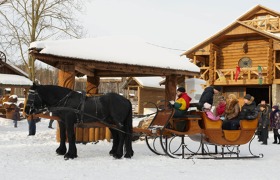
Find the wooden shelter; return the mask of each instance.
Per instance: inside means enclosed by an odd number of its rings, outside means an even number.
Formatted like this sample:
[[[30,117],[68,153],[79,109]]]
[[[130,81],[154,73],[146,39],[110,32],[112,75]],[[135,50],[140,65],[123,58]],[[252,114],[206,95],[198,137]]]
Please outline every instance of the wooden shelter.
[[[4,53],[0,52],[0,116],[10,118],[11,116],[10,112],[12,111],[12,104],[5,107],[4,106],[4,102],[8,101],[9,100],[9,96],[18,93],[14,90],[19,90],[22,88],[27,89],[33,84],[31,80],[28,79],[28,74],[23,71],[15,66],[5,58],[7,57],[4,54]]]
[[[144,114],[144,103],[149,103],[145,105],[145,108],[155,108],[155,107],[152,103],[156,103],[161,100],[165,100],[165,89],[164,91],[165,86],[164,85],[160,85],[160,82],[165,79],[161,77],[129,77],[125,82],[122,87],[122,88],[126,89],[126,97],[129,97],[131,102],[133,106],[134,114]],[[130,95],[133,94],[133,96]]]
[[[257,103],[264,99],[271,104],[276,104],[280,99],[280,94],[275,92],[280,91],[280,13],[259,5],[247,12],[230,25],[215,34],[201,43],[195,46],[181,55],[186,55],[192,62],[200,67],[200,75],[197,77],[207,81],[208,85],[219,85],[223,87],[223,92],[226,96],[229,93],[235,93],[239,98],[243,98],[246,93],[248,93],[254,96]]]
[[[30,45],[30,53],[34,58],[59,69],[59,85],[73,89],[75,82],[75,76],[87,75],[86,89],[86,93],[90,95],[97,94],[100,81],[100,77],[131,77],[135,76],[139,77],[144,76],[166,76],[165,93],[165,98],[169,100],[175,98],[176,94],[176,89],[177,79],[192,77],[199,74],[200,69],[195,65],[186,60],[181,59],[179,55],[172,54],[170,51],[153,45],[142,40],[124,37],[110,38],[106,38],[81,39],[47,42],[35,42]],[[88,132],[86,133],[88,137]]]

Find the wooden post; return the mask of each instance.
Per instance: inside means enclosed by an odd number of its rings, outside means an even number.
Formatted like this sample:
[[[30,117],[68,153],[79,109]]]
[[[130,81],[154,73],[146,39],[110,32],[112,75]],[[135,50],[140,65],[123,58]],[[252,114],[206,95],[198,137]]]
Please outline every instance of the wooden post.
[[[177,76],[175,75],[169,75],[171,76],[166,76],[165,92],[165,96],[166,106],[168,101],[169,102],[171,100],[175,100],[176,96],[176,90],[177,80]]]
[[[93,77],[91,77],[87,76],[86,88],[86,92],[89,96],[90,95],[98,94],[98,87],[100,83],[100,78],[95,76]]]
[[[214,46],[211,42],[210,46],[210,50],[209,65],[209,84],[212,85],[214,84],[214,69],[215,63],[214,65],[215,57],[215,53]]]
[[[75,69],[74,65],[68,65],[64,64],[59,67],[61,67],[58,73],[58,85],[62,87],[71,88],[69,89],[74,89],[75,81]],[[57,133],[56,138],[58,142],[60,141],[59,126],[58,124],[57,127]],[[78,132],[76,130],[76,136]]]
[[[74,65],[62,65],[59,67],[61,67],[58,73],[58,84],[59,86],[69,88],[73,90],[74,89],[75,81],[75,69]]]
[[[267,82],[268,84],[272,84],[273,82],[274,73],[273,64],[274,60],[274,56],[273,51],[274,53],[273,46],[273,39],[269,39],[268,55],[267,73]]]
[[[111,138],[111,135],[105,132],[105,128],[84,128],[84,134],[87,130],[88,136],[88,141],[93,142],[93,141],[104,140],[107,134],[108,138],[107,140],[110,141],[109,135]],[[100,77],[96,76],[87,76],[86,89],[86,91],[87,95],[91,96],[92,95],[98,94],[98,87],[100,83]]]
[[[105,138],[109,143],[111,140],[111,134],[110,129],[106,127]]]
[[[89,142],[94,142],[95,140],[95,128],[90,128],[89,131]]]

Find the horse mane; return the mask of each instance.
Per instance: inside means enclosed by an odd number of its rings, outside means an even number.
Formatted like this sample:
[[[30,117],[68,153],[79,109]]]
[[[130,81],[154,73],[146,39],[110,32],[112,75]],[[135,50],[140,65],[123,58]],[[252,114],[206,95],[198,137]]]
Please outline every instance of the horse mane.
[[[38,86],[34,87],[38,92],[41,96],[41,97],[45,102],[47,104],[53,104],[56,100],[56,102],[60,100],[65,97],[65,96],[71,92],[71,93],[75,94],[78,93],[68,88],[58,86],[54,85],[36,85]],[[45,99],[46,96],[49,99]]]

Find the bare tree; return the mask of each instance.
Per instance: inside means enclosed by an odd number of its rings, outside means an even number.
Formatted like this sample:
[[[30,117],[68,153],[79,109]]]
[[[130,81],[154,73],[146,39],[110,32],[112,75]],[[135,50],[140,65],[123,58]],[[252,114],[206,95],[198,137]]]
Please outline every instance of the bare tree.
[[[1,0],[0,3],[0,5],[4,4],[9,0]]]
[[[77,14],[83,11],[86,0],[5,0],[1,0],[0,4],[2,4],[0,8],[0,23],[1,27],[0,34],[0,44],[5,52],[10,56],[15,57],[19,61],[24,64],[26,69],[29,73],[30,79],[34,81],[35,77],[34,66],[34,59],[28,55],[28,48],[31,42],[40,40],[70,38],[79,38],[83,36],[83,28],[79,24],[77,17]]]

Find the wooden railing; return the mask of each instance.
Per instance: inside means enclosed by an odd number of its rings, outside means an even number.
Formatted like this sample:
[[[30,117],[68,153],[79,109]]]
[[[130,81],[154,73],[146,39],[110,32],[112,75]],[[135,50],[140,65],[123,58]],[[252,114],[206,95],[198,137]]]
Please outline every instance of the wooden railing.
[[[244,23],[250,26],[252,26],[258,29],[270,32],[280,32],[280,22],[279,17],[266,17],[268,18],[259,19],[255,19],[251,20],[243,21]]]
[[[258,68],[256,67],[254,68],[240,68],[240,72],[238,76],[237,80],[240,79],[244,79],[244,78],[248,80],[257,79],[259,78]],[[216,72],[217,75],[215,80],[218,81],[231,80],[235,80],[235,77],[236,69],[217,69]],[[262,77],[265,78],[267,77],[267,67],[262,67]]]
[[[199,78],[205,80],[206,82],[209,78],[209,67],[200,67],[201,72],[200,70],[201,73]]]
[[[249,83],[254,84],[259,84],[259,81],[260,75],[257,67],[253,67],[251,68],[240,68],[240,72],[238,76],[237,80],[235,80],[236,69],[235,68],[231,69],[217,69],[215,70],[214,81],[215,84],[227,84],[232,83],[241,84],[245,84]],[[207,81],[209,80],[209,67],[201,67],[201,73],[199,78],[204,80]],[[261,75],[262,79],[262,83],[265,84],[267,83],[267,67],[262,67]],[[280,70],[280,63],[278,63],[276,67]]]

